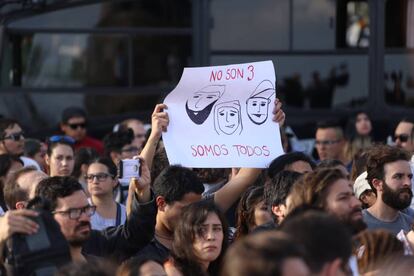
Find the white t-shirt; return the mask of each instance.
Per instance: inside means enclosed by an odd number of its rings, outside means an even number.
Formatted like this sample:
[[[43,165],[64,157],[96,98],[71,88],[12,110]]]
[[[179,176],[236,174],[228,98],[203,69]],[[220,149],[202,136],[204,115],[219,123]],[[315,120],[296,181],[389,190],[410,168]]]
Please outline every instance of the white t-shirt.
[[[116,219],[111,219],[105,218],[99,215],[100,214],[96,211],[94,215],[91,218],[91,225],[92,229],[97,230],[101,230],[105,229],[109,227],[116,226]],[[124,205],[117,203],[120,208],[120,225],[124,224],[126,220],[126,208]]]
[[[38,163],[33,159],[23,156],[20,157],[20,158],[24,164],[23,166],[26,167],[31,166],[35,167],[38,171],[41,171],[41,169]]]

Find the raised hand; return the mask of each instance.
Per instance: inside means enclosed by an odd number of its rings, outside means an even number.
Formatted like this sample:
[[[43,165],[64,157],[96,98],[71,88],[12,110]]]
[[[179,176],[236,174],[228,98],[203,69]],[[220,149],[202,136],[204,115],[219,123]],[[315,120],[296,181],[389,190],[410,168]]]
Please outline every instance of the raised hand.
[[[282,109],[282,104],[281,102],[277,97],[274,102],[273,115],[273,121],[277,122],[281,126],[283,126],[285,122],[285,117],[286,117],[284,112]]]
[[[133,158],[136,158],[140,160],[140,177],[138,178],[131,178],[129,188],[129,194],[136,194],[139,202],[146,202],[150,200],[150,192],[151,176],[150,171],[147,165],[145,160],[141,157],[137,156]]]
[[[168,108],[165,104],[157,104],[155,107],[151,117],[151,126],[152,130],[151,131],[151,136],[153,136],[157,138],[161,137],[162,132],[163,132],[167,131],[167,127],[169,123],[169,120],[168,113],[164,111],[164,110]]]

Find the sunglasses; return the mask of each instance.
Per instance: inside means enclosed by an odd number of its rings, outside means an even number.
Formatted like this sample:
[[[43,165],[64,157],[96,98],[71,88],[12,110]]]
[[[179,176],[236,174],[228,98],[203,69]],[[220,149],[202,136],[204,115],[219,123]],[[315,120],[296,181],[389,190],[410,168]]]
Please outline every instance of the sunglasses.
[[[21,132],[9,134],[8,136],[3,137],[3,140],[9,139],[15,141],[21,141],[19,140],[24,139],[24,133],[22,130]]]
[[[397,140],[397,139],[401,141],[402,142],[407,142],[410,137],[410,135],[406,134],[399,134],[401,135],[396,135],[393,137],[393,141],[396,142]]]
[[[54,143],[61,142],[65,142],[71,144],[75,144],[76,141],[71,137],[70,136],[60,135],[54,135],[49,138],[49,142]]]
[[[82,128],[82,129],[86,128],[87,124],[85,123],[78,123],[76,124],[68,124],[68,126],[73,130],[77,130],[75,129]]]

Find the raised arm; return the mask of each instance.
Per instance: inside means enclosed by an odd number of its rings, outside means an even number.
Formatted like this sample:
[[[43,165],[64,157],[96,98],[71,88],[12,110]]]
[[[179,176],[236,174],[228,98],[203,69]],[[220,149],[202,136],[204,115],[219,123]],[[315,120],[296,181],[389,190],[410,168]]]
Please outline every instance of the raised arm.
[[[166,131],[169,123],[169,119],[168,114],[164,111],[168,107],[164,104],[157,104],[155,107],[151,117],[151,133],[146,144],[143,149],[140,155],[144,158],[147,163],[148,167],[151,168],[157,145],[161,137],[163,131]]]
[[[217,206],[220,207],[223,212],[227,211],[241,195],[250,186],[255,182],[261,171],[261,169],[253,168],[242,168],[233,178],[214,194],[214,201]]]

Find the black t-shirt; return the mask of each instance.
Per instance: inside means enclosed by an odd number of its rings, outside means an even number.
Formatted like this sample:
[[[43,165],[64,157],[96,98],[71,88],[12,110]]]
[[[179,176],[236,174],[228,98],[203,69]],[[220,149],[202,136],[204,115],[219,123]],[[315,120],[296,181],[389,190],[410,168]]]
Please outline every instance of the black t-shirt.
[[[144,256],[157,261],[163,263],[167,260],[170,255],[170,250],[162,244],[155,238],[148,244],[148,245],[138,252],[137,257],[140,256]]]

